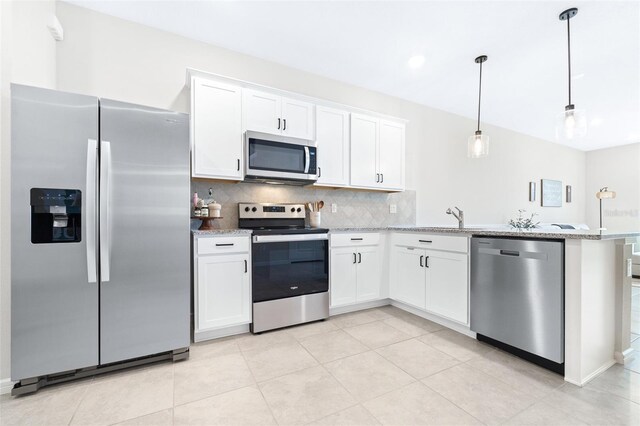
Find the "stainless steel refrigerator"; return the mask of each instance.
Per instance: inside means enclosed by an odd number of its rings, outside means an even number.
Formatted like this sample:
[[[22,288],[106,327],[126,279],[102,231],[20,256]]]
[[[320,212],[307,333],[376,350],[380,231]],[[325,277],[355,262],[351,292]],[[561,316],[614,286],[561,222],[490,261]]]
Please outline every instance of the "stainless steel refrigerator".
[[[15,394],[34,391],[40,386],[73,377],[163,358],[183,358],[187,356],[190,338],[189,195],[190,189],[188,115],[105,99],[12,84],[11,214],[11,368]]]

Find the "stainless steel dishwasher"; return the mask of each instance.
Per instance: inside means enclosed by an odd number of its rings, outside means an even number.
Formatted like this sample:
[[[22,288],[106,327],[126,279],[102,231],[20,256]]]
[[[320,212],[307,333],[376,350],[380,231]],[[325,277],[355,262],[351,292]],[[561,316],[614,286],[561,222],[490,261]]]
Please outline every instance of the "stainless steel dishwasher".
[[[470,326],[472,331],[476,332],[478,340],[486,342],[562,374],[564,370],[564,242],[560,241],[473,237],[471,241]]]

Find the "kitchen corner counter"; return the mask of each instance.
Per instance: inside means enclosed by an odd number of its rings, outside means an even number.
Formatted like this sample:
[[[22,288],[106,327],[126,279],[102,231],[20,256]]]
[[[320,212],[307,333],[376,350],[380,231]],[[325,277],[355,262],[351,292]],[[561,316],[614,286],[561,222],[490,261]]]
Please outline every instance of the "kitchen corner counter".
[[[544,230],[520,231],[504,228],[471,228],[415,226],[391,226],[389,227],[356,227],[330,228],[330,232],[381,232],[385,231],[406,232],[413,232],[429,234],[457,234],[467,236],[510,237],[540,239],[566,239],[593,240],[610,240],[630,238],[640,238],[640,231],[634,232],[614,232],[591,230]]]
[[[225,235],[245,235],[249,236],[252,234],[252,230],[244,229],[231,228],[229,229],[225,229],[203,230],[191,230],[191,233],[195,236],[204,236]]]

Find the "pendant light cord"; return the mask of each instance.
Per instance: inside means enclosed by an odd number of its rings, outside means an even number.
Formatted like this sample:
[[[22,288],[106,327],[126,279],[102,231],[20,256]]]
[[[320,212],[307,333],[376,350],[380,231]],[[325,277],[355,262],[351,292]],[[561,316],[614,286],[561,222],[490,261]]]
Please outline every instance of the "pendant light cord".
[[[483,62],[481,60],[480,64],[479,83],[479,93],[478,110],[477,127],[477,131],[480,131],[480,118],[481,98],[482,76],[482,66]]]
[[[572,103],[571,96],[571,50],[570,29],[570,17],[567,17],[567,30],[568,38],[567,36],[568,44],[568,93],[569,105],[573,104]]]

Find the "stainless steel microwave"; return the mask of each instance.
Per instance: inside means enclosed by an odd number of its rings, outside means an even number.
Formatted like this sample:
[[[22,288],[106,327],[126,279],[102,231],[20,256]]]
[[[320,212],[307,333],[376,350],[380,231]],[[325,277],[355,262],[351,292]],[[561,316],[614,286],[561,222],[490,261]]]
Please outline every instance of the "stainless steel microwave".
[[[248,131],[245,134],[245,180],[272,183],[286,183],[300,185],[313,184],[318,178],[317,155],[316,142],[309,140]]]

